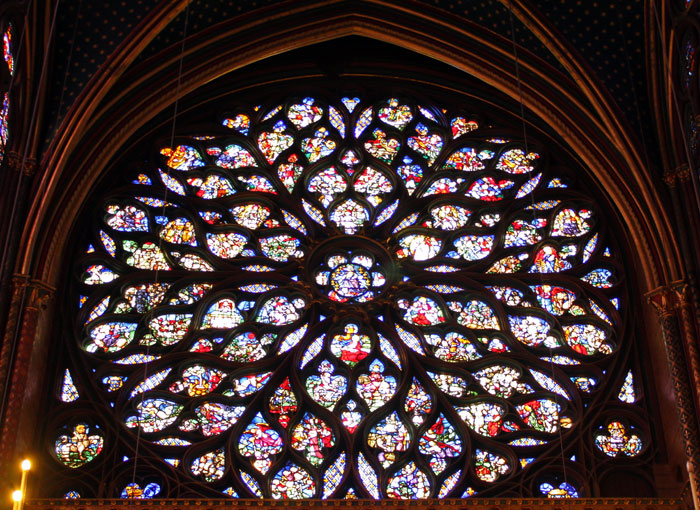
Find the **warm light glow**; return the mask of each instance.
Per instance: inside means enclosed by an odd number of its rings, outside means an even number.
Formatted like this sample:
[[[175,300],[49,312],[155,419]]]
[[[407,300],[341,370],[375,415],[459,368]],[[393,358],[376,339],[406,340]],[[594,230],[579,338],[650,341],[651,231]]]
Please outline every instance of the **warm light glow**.
[[[31,464],[30,460],[26,459],[22,461],[21,466],[22,471],[29,471],[31,468]]]
[[[13,501],[18,502],[22,501],[22,491],[20,490],[15,490],[14,492],[13,490],[12,497]]]

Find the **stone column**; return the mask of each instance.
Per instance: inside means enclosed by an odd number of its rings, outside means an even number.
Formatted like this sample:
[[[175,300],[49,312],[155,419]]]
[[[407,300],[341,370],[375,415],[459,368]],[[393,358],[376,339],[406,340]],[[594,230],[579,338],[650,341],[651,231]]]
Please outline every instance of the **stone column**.
[[[690,379],[691,387],[695,401],[698,421],[700,422],[700,351],[698,348],[698,341],[693,299],[693,294],[691,290],[695,285],[694,278],[687,282],[680,282],[671,286],[678,304],[677,309],[677,316],[680,322],[682,338],[687,358],[687,365],[690,372]]]
[[[682,304],[677,286],[665,286],[647,295],[650,304],[652,304],[657,312],[662,331],[668,365],[671,374],[677,412],[687,456],[689,477],[693,487],[700,487],[700,433],[695,406],[695,392],[689,376],[689,369],[683,344],[683,339],[678,316],[681,312]]]
[[[12,276],[10,285],[11,291],[11,296],[3,334],[2,348],[0,351],[0,420],[4,413],[4,408],[7,396],[6,392],[9,388],[9,370],[16,346],[13,338],[18,330],[19,312],[23,307],[23,303],[27,286],[30,279],[28,275],[17,274]]]

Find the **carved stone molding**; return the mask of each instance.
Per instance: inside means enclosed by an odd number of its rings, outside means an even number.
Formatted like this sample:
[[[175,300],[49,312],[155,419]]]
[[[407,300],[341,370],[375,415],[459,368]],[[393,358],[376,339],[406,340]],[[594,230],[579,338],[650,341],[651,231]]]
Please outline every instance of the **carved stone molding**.
[[[34,279],[30,279],[27,284],[26,307],[30,307],[38,309],[45,309],[48,302],[54,295],[56,289],[40,280]]]
[[[695,281],[691,279],[690,282],[683,280],[675,282],[648,295],[650,303],[656,308],[657,312],[662,318],[674,313],[678,317],[681,323],[685,337],[685,346],[688,350],[690,356],[689,360],[694,371],[695,383],[696,387],[700,388],[700,353],[698,353],[697,344],[693,322],[690,312],[693,307],[692,301],[693,297],[692,287],[696,285]]]
[[[15,151],[8,151],[7,156],[8,164],[11,169],[17,172],[22,171],[25,176],[31,177],[36,174],[37,166],[37,162],[35,158],[25,158],[20,154]]]
[[[11,282],[13,295],[20,295],[24,294],[24,307],[30,306],[43,309],[48,301],[52,298],[55,292],[55,287],[47,284],[40,280],[31,278],[30,275],[16,273],[12,275]]]
[[[436,507],[462,509],[467,508],[497,510],[544,508],[559,510],[565,508],[587,510],[593,508],[597,510],[618,510],[622,508],[632,510],[679,510],[687,508],[685,503],[678,499],[642,498],[591,498],[569,499],[525,498],[472,498],[468,499],[408,500],[302,500],[291,501],[230,499],[193,499],[109,500],[105,499],[95,500],[80,499],[76,500],[46,499],[28,500],[24,506],[25,510],[49,509],[54,510],[73,510],[93,507],[108,510],[120,508],[136,508],[164,510],[194,508],[201,510],[226,508],[247,509],[280,509],[284,508],[315,509],[325,508],[338,510],[364,508],[368,509],[383,508],[398,510],[408,510],[418,508],[435,509]]]

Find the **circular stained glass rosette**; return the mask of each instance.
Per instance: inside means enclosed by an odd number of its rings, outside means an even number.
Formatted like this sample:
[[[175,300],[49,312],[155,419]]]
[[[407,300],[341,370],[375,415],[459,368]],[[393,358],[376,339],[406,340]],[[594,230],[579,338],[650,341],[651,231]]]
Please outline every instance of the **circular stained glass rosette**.
[[[175,475],[239,497],[308,498],[376,497],[417,498],[493,494],[501,483],[517,478],[577,433],[587,411],[583,405],[594,383],[600,388],[619,348],[619,276],[603,230],[601,212],[563,176],[552,173],[541,150],[485,133],[470,116],[394,99],[369,104],[349,97],[333,103],[303,97],[256,111],[240,111],[196,137],[177,138],[174,147],[160,147],[151,167],[134,176],[133,184],[111,191],[99,211],[95,236],[80,263],[80,306],[77,331],[84,364],[96,368],[96,385],[114,404],[114,418],[154,456],[177,461]]]

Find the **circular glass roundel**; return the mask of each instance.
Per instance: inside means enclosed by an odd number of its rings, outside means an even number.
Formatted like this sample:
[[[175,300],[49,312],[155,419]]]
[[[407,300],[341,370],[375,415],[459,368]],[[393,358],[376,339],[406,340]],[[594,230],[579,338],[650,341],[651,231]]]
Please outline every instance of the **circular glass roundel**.
[[[102,420],[121,424],[123,436],[140,441],[140,451],[172,465],[168,496],[176,496],[179,484],[244,497],[293,498],[434,498],[497,494],[500,486],[539,486],[518,482],[581,437],[594,440],[580,431],[586,417],[608,405],[596,397],[623,346],[618,309],[623,291],[600,213],[589,197],[571,188],[566,176],[552,173],[541,150],[485,132],[473,116],[393,98],[371,103],[347,96],[329,103],[308,96],[261,108],[236,111],[196,136],[177,138],[174,146],[160,146],[151,166],[134,175],[132,182],[105,195],[88,252],[80,257],[79,308],[76,325],[80,363],[92,369],[93,389],[74,386],[76,403],[82,391],[96,392],[111,405]],[[640,435],[630,455],[643,449]]]

